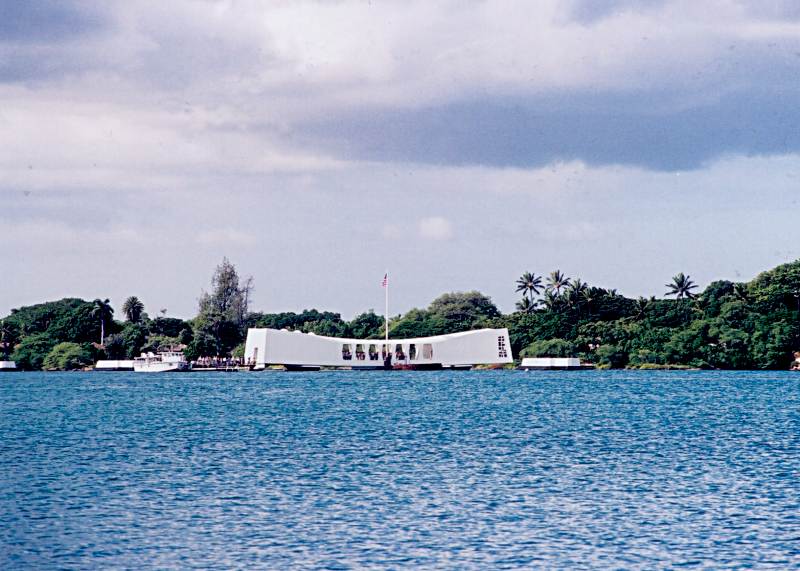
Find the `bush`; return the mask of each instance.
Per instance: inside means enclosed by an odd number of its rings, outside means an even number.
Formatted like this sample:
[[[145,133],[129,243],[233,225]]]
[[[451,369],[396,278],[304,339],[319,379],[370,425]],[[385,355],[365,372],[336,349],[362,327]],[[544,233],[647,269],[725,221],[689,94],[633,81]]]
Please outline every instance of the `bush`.
[[[43,367],[47,370],[72,370],[81,369],[93,363],[91,352],[84,347],[76,343],[68,342],[63,342],[58,344],[48,353],[43,362]]]
[[[595,353],[599,364],[610,368],[623,368],[627,365],[628,359],[628,355],[617,346],[615,345],[602,345],[597,348]]]
[[[641,370],[684,370],[692,368],[687,365],[664,364],[654,363],[641,363],[641,364],[628,367],[631,368]]]
[[[147,338],[147,330],[143,325],[136,323],[127,323],[124,328],[122,334],[125,346],[126,356],[130,359],[132,359],[139,356]]]
[[[189,360],[195,360],[201,357],[215,356],[219,355],[219,348],[215,339],[209,334],[202,332],[198,332],[194,337],[193,341],[189,345],[184,351],[185,357]]]
[[[642,366],[639,368],[645,368],[644,365],[653,365],[660,366],[664,361],[661,355],[655,351],[644,349],[640,349],[629,355],[629,361],[631,366]]]
[[[163,317],[158,317],[149,323],[150,332],[156,335],[167,337],[178,337],[183,330],[189,327],[189,324],[185,321],[177,318]]]
[[[16,362],[17,366],[24,370],[37,370],[41,369],[45,358],[57,342],[45,333],[39,333],[25,337],[15,349],[10,358]]]
[[[160,351],[166,350],[180,343],[177,338],[160,335],[150,335],[147,340],[147,342],[141,349],[142,352],[150,352],[157,353]]]
[[[192,342],[194,337],[193,333],[191,328],[186,328],[182,329],[178,337],[179,342],[184,345],[188,345]]]
[[[576,348],[574,344],[563,339],[551,339],[547,340],[534,341],[519,354],[523,357],[569,357],[574,356]]]
[[[116,360],[125,358],[127,354],[127,350],[124,336],[121,334],[114,334],[107,337],[104,344],[105,352],[108,359]]]

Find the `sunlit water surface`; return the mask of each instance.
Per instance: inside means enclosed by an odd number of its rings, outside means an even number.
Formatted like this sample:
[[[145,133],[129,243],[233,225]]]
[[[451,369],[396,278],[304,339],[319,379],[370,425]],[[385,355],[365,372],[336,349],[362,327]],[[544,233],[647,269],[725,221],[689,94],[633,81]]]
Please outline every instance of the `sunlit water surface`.
[[[800,373],[612,372],[535,373],[499,372],[370,372],[147,375],[105,373],[11,374],[0,377],[0,568],[361,568],[642,568],[800,568]]]

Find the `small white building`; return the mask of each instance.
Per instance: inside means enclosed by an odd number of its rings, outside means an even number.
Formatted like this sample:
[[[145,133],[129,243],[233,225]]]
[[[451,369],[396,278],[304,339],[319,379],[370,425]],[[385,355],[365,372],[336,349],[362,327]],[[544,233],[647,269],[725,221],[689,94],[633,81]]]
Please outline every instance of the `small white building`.
[[[450,367],[460,367],[489,364],[504,364],[513,362],[507,329],[486,329],[419,338],[380,340],[370,339],[347,339],[320,336],[293,331],[255,328],[248,330],[244,357],[247,364],[260,368],[270,365],[283,365],[287,367],[344,367],[356,369],[411,368],[416,369]]]
[[[16,363],[13,361],[0,361],[0,372],[10,372],[20,370],[16,367]]]
[[[521,369],[554,370],[566,370],[577,369],[594,368],[590,365],[583,365],[579,358],[570,358],[538,357],[540,358],[523,358],[520,367]]]

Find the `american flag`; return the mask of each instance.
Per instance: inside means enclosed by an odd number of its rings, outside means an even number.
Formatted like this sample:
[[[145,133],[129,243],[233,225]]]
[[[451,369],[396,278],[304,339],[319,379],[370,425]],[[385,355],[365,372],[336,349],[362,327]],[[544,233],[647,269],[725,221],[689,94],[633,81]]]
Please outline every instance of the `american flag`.
[[[384,276],[383,280],[382,281],[382,287],[386,288],[388,285],[388,271]]]

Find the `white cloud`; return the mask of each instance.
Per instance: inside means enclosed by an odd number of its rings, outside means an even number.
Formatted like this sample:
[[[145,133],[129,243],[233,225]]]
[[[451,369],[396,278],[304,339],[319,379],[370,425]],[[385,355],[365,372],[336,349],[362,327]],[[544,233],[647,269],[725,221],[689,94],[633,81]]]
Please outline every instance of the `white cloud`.
[[[299,310],[291,275],[302,284],[309,267],[319,267],[346,283],[352,276],[342,266],[382,274],[387,259],[408,275],[426,275],[406,304],[423,304],[441,288],[457,287],[441,268],[461,275],[460,288],[476,287],[475,267],[488,266],[487,293],[505,292],[501,271],[532,260],[541,272],[561,266],[622,268],[619,280],[647,291],[647,279],[661,285],[662,235],[675,265],[689,259],[710,274],[742,260],[741,271],[766,267],[765,252],[796,242],[793,227],[781,228],[773,211],[757,231],[737,233],[755,207],[797,212],[798,157],[731,157],[682,175],[568,160],[533,169],[480,166],[421,166],[387,158],[385,163],[348,162],[346,143],[333,142],[330,153],[299,143],[305,123],[324,117],[345,133],[350,127],[345,112],[372,106],[417,107],[543,93],[603,93],[629,90],[633,102],[646,91],[678,94],[658,103],[683,108],[707,102],[743,85],[782,90],[759,75],[799,64],[800,31],[779,14],[754,13],[740,2],[673,0],[643,8],[614,10],[591,23],[571,19],[565,1],[431,2],[285,2],[176,0],[166,3],[108,3],[113,29],[47,45],[2,43],[2,65],[29,50],[24,80],[0,76],[0,234],[4,267],[21,268],[0,284],[0,310],[41,295],[46,284],[54,296],[90,283],[73,268],[98,267],[108,274],[107,291],[123,300],[134,286],[189,316],[194,309],[193,293],[206,282],[220,251],[246,250],[244,273],[259,271],[268,302]],[[371,291],[309,286],[308,304],[340,303],[355,312]],[[440,240],[439,254],[420,259],[416,239]],[[168,256],[152,256],[166,246],[180,249],[180,267]],[[371,242],[382,237],[396,242],[384,252]],[[440,125],[458,135],[471,125]],[[158,271],[141,271],[164,257]],[[669,124],[656,136],[670,139]]]
[[[436,216],[420,219],[418,226],[419,236],[426,239],[437,240],[448,240],[453,237],[453,226],[451,222],[443,217]]]
[[[253,176],[277,173],[303,173],[341,168],[345,164],[320,152],[293,149],[281,144],[277,135],[269,130],[221,129],[217,123],[227,121],[224,110],[195,109],[190,112],[175,112],[157,105],[133,105],[126,102],[97,102],[63,101],[64,93],[48,89],[32,90],[14,87],[0,87],[0,171],[3,175],[2,188],[29,189],[67,188],[88,190],[99,189],[173,188],[185,181],[223,175]]]
[[[590,24],[570,18],[571,3],[562,0],[474,2],[433,2],[425,1],[366,3],[360,0],[272,2],[204,2],[174,0],[168,3],[124,3],[108,8],[114,29],[62,45],[47,57],[75,61],[67,83],[90,81],[98,88],[95,97],[155,102],[161,93],[170,93],[169,104],[177,108],[200,104],[263,124],[279,125],[291,119],[323,114],[338,106],[388,105],[415,106],[456,100],[489,94],[523,94],[555,89],[602,89],[675,87],[673,82],[725,86],[731,64],[745,53],[747,46],[800,41],[796,24],[781,18],[781,13],[755,12],[741,3],[721,0],[699,3],[688,0],[661,1],[647,7],[623,5]]]
[[[388,223],[383,226],[381,230],[382,236],[387,239],[395,239],[399,238],[403,236],[403,231],[400,225],[393,223]]]
[[[39,76],[28,82],[0,85],[0,171],[5,189],[124,189],[189,187],[210,176],[260,176],[275,173],[303,173],[346,168],[347,164],[328,153],[300,146],[294,136],[304,122],[369,105],[407,107],[562,90],[685,89],[674,105],[716,96],[742,82],[730,77],[741,61],[756,61],[769,70],[770,58],[748,52],[748,47],[778,45],[770,54],[781,61],[800,47],[797,25],[780,19],[780,13],[755,13],[729,1],[703,3],[675,0],[646,9],[619,9],[589,24],[569,18],[569,4],[560,1],[469,3],[430,2],[386,3],[297,1],[265,4],[253,1],[201,3],[179,0],[167,3],[123,3],[108,7],[111,29],[47,46]],[[69,62],[69,73],[51,73],[56,57]],[[42,50],[40,45],[16,46],[10,43],[3,50]]]
[[[141,247],[149,243],[153,237],[130,225],[92,226],[81,226],[71,225],[62,220],[39,218],[8,221],[2,223],[2,239],[6,246],[24,251],[31,249],[40,253],[55,253],[61,255],[66,252],[71,253],[83,251],[104,251],[132,247]]]
[[[255,244],[256,240],[254,236],[233,228],[225,228],[221,229],[217,229],[200,232],[195,239],[198,244],[207,245],[222,245],[245,246]]]

